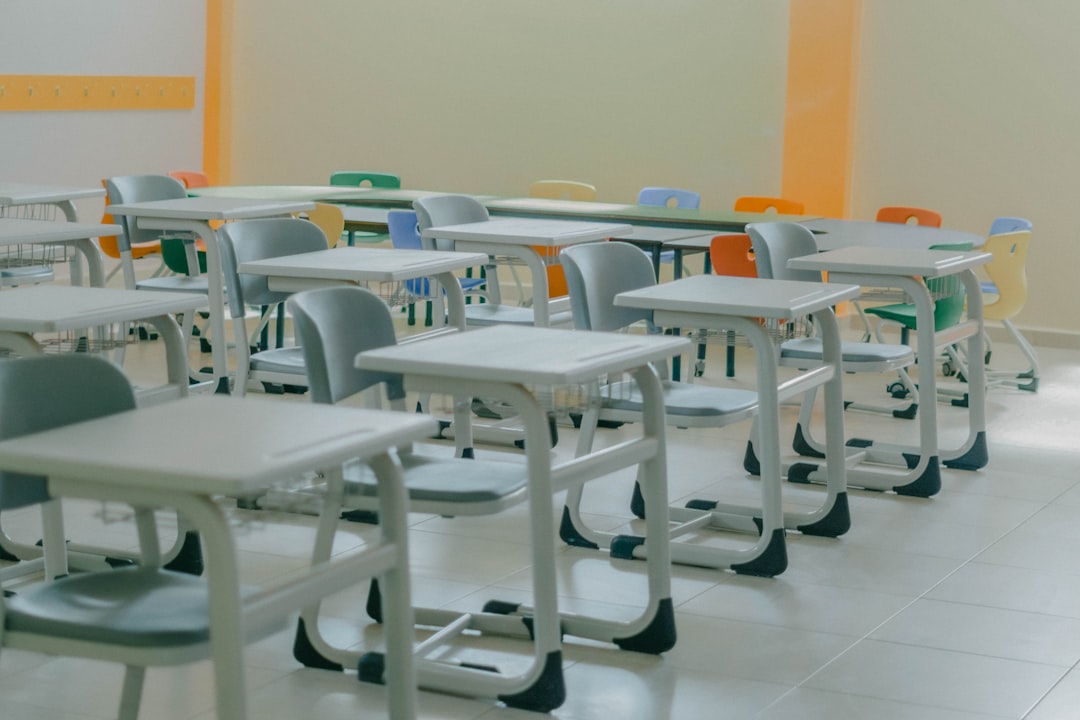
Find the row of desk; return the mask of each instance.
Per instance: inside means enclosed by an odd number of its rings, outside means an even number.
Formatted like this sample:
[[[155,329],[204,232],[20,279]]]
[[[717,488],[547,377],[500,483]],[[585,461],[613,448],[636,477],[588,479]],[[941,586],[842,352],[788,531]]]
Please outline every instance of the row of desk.
[[[539,546],[554,545],[550,494],[631,462],[644,466],[647,530],[641,555],[648,561],[649,588],[645,611],[631,629],[557,612],[553,559],[534,566],[535,607],[529,609],[536,647],[541,656],[557,653],[561,632],[617,642],[666,625],[671,602],[667,567],[671,560],[724,567],[751,566],[756,559],[775,556],[786,528],[804,529],[823,522],[843,526],[835,516],[849,480],[867,488],[922,483],[941,455],[961,467],[978,468],[987,461],[981,364],[972,362],[969,438],[961,447],[940,453],[933,402],[922,406],[919,448],[882,448],[878,461],[887,465],[895,454],[918,458],[905,481],[894,474],[846,467],[838,331],[831,307],[858,294],[857,283],[898,286],[914,298],[919,311],[919,347],[967,338],[970,358],[982,358],[978,284],[971,269],[989,259],[985,254],[925,251],[901,255],[879,248],[848,247],[793,261],[803,267],[830,271],[830,284],[696,277],[620,296],[617,303],[653,309],[657,323],[669,326],[739,328],[751,339],[757,358],[762,485],[762,506],[751,508],[721,507],[717,512],[759,523],[761,539],[746,550],[718,560],[687,544],[670,543],[662,423],[651,362],[677,354],[689,344],[684,339],[613,336],[524,328],[499,328],[432,338],[423,354],[404,347],[366,353],[357,359],[361,368],[402,372],[415,389],[475,395],[489,393],[513,397],[532,420],[527,447],[551,443],[528,385],[587,384],[606,374],[633,371],[646,392],[653,415],[644,423],[642,445],[627,446],[621,460],[611,452],[552,468],[550,453],[529,453],[531,506],[531,541]],[[209,507],[218,494],[250,494],[303,470],[325,469],[348,455],[373,458],[391,484],[396,480],[386,466],[388,449],[431,432],[430,423],[384,427],[379,414],[333,416],[349,433],[330,432],[319,441],[280,439],[297,424],[323,427],[331,408],[307,407],[302,417],[266,410],[261,402],[206,407],[204,398],[93,423],[92,430],[72,428],[0,444],[0,467],[79,480],[81,485],[56,481],[55,492],[127,499],[137,496],[159,504],[198,509],[196,526],[208,539],[211,590],[216,662],[232,683],[218,683],[219,715],[244,718],[240,618],[243,608],[235,578],[235,551],[223,520]],[[452,272],[497,253],[519,253],[527,245],[561,246],[627,232],[627,227],[579,220],[576,227],[539,218],[529,221],[496,218],[488,222],[429,231],[459,242],[460,254],[349,248],[246,264],[240,271],[266,273],[275,287],[294,291],[330,283],[394,282],[433,274],[447,292],[451,325],[464,329],[464,299]],[[815,384],[826,385],[827,498],[820,511],[786,517],[781,505],[779,402]],[[110,207],[114,213],[134,216],[143,227],[194,232],[208,242],[208,272],[221,274],[216,239],[210,222],[310,210],[310,199],[235,199],[226,196]],[[825,365],[806,379],[784,384],[778,380],[772,343],[756,318],[787,320],[812,314],[824,334]],[[221,436],[228,437],[252,415],[275,426],[265,444],[257,431],[221,465],[223,454],[209,452],[161,463],[174,450],[167,432],[144,438],[140,433],[159,420],[191,428],[201,414],[222,419]],[[959,273],[969,292],[968,325],[944,339],[933,334],[933,302],[920,278]],[[391,671],[396,717],[411,717],[411,662],[402,642]],[[421,679],[438,689],[453,689],[455,681],[421,660]],[[133,458],[109,451],[107,439],[123,436],[145,450]],[[0,319],[4,297],[22,295],[28,308],[53,291],[42,287],[0,295]],[[552,679],[544,664],[519,682],[527,689]],[[178,372],[177,334],[168,329],[171,380]],[[394,620],[399,637],[412,622],[404,602]],[[303,597],[315,598],[324,588],[318,569]],[[63,321],[91,325],[108,316],[87,311],[84,318]],[[215,380],[226,379],[224,357],[215,355]],[[494,680],[478,679],[475,686],[506,693]],[[172,311],[159,305],[145,310],[157,319]],[[544,277],[542,266],[524,257],[535,277]],[[920,387],[933,398],[932,372]],[[223,312],[214,337],[225,338]],[[42,326],[27,325],[11,332],[31,333]],[[404,538],[399,538],[399,564],[406,556]],[[825,227],[823,235],[840,235],[839,226]],[[266,459],[287,456],[291,462],[275,464]],[[211,307],[224,301],[211,290]]]

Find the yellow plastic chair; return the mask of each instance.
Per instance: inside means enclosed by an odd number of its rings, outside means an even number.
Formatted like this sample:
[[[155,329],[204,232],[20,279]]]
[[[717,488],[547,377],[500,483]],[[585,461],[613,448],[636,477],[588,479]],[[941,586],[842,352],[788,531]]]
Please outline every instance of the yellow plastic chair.
[[[332,204],[316,202],[314,210],[295,215],[306,219],[320,227],[326,235],[329,247],[334,247],[343,233],[345,221],[343,212],[340,207]]]
[[[736,212],[744,212],[763,213],[772,212],[785,215],[805,215],[805,207],[803,203],[782,198],[758,196],[743,196],[736,199],[733,208]]]
[[[1031,235],[1030,229],[989,236],[982,250],[992,254],[993,260],[984,267],[994,286],[994,292],[984,292],[983,320],[1000,322],[1014,340],[1029,363],[1029,367],[1025,371],[988,370],[987,376],[991,384],[1014,386],[1019,389],[1033,392],[1037,390],[1039,381],[1039,369],[1038,360],[1033,346],[1019,331],[1011,321],[1025,306],[1028,293],[1026,271],[1026,265]]]

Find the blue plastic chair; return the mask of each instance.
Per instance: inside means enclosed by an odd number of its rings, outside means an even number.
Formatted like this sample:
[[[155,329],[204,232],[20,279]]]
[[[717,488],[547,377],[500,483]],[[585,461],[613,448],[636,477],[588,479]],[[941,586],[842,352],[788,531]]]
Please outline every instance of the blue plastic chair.
[[[395,249],[410,250],[419,250],[423,249],[417,222],[417,213],[412,210],[390,210],[387,216],[387,224],[392,245]],[[429,278],[420,278],[406,281],[406,289],[412,296],[429,296],[431,287]],[[485,278],[459,278],[462,290],[467,293],[480,291],[486,283]],[[432,326],[432,304],[429,300],[426,304],[425,326]],[[409,303],[408,308],[408,325],[415,325],[415,303]]]
[[[698,209],[700,205],[700,192],[682,189],[650,186],[642,189],[638,194],[638,205],[692,209]],[[662,263],[673,263],[675,251],[662,251],[660,257]]]

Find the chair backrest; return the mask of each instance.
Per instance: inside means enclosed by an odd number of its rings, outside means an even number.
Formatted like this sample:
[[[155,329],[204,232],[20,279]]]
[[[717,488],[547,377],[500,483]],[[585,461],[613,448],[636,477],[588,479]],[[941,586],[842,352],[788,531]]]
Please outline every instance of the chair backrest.
[[[564,249],[560,257],[565,272],[574,324],[577,329],[599,331],[619,330],[640,320],[652,321],[652,312],[644,309],[614,306],[614,298],[618,293],[655,285],[656,279],[651,260],[646,253],[631,244],[614,241],[576,245]]]
[[[344,213],[339,206],[327,203],[315,202],[315,209],[303,214],[307,220],[319,226],[326,237],[329,248],[335,246],[343,233],[345,224]]]
[[[1014,232],[991,234],[981,249],[994,257],[984,268],[996,287],[998,298],[995,302],[984,305],[984,318],[995,320],[1010,319],[1018,314],[1026,303],[1028,293],[1026,265],[1031,235],[1030,228]]]
[[[180,181],[166,175],[133,175],[109,177],[106,181],[107,196],[110,204],[145,202],[183,198],[187,197],[186,187]],[[119,240],[120,250],[128,250],[133,243],[156,241],[160,236],[160,231],[140,229],[134,221],[126,216],[116,216],[124,232]]]
[[[1016,232],[1026,230],[1030,231],[1033,227],[1031,221],[1024,218],[1007,216],[1002,216],[993,220],[990,228],[989,235],[993,235]]]
[[[231,318],[238,318],[244,315],[246,305],[274,305],[285,300],[290,293],[269,290],[267,276],[239,273],[237,269],[241,263],[262,259],[318,251],[327,249],[326,237],[318,226],[306,220],[291,218],[264,218],[224,224],[219,230],[222,266]]]
[[[397,189],[401,187],[401,180],[399,175],[389,173],[362,171],[334,171],[330,177],[330,185],[334,186],[355,187],[360,187],[364,186],[391,189]]]
[[[901,224],[914,224],[931,227],[942,227],[942,216],[936,211],[915,207],[893,206],[887,206],[879,209],[875,218],[877,222],[885,222]]]
[[[207,175],[198,171],[189,171],[179,170],[177,171],[170,171],[167,175],[182,182],[185,188],[191,188],[208,187],[210,183]]]
[[[403,400],[405,393],[402,375],[362,370],[355,368],[355,358],[359,352],[397,344],[391,313],[387,305],[375,294],[363,288],[341,286],[302,292],[291,297],[286,303],[294,319],[294,331],[303,351],[313,402],[333,404],[379,383],[386,383],[388,397],[392,400]]]
[[[805,207],[803,203],[782,198],[758,196],[743,196],[736,198],[733,209],[737,212],[744,212],[761,213],[772,212],[785,215],[805,215]]]
[[[420,231],[439,226],[489,221],[489,215],[485,206],[475,199],[466,195],[436,195],[417,199],[413,203],[413,207],[417,214],[418,227]],[[450,240],[438,239],[431,241],[424,239],[425,249],[454,250],[454,242]]]
[[[724,234],[713,237],[710,243],[709,256],[712,272],[717,275],[744,277],[758,277],[758,273],[751,240],[748,234]]]
[[[9,439],[135,408],[135,396],[131,385],[120,369],[99,357],[83,354],[63,354],[5,360],[0,364],[0,439]],[[44,478],[14,472],[0,472],[0,510],[41,502],[48,499]]]
[[[746,230],[751,239],[759,278],[821,282],[821,275],[820,271],[791,269],[786,266],[789,259],[815,254],[818,250],[813,233],[806,227],[798,223],[784,222],[748,223]]]
[[[934,301],[934,316],[935,332],[952,326],[959,322],[963,314],[965,305],[965,286],[958,275],[949,275],[942,277],[926,279],[926,284]],[[948,243],[929,246],[931,250],[969,251],[973,249],[972,243]]]
[[[422,249],[423,245],[418,226],[418,215],[416,211],[410,210],[395,209],[388,212],[387,217],[387,224],[392,246],[397,249],[410,249],[415,250]]]
[[[700,193],[690,190],[662,187],[644,187],[639,192],[637,200],[639,205],[695,209],[700,207]]]
[[[597,191],[594,185],[577,181],[559,180],[541,180],[533,182],[530,188],[529,196],[534,198],[557,199],[580,201],[596,201]]]

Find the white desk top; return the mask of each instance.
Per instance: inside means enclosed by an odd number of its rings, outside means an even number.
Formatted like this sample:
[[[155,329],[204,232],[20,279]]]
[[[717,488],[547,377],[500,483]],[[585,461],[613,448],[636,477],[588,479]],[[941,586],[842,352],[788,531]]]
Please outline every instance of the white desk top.
[[[74,187],[0,181],[0,206],[9,205],[14,205],[54,203],[85,198],[103,197],[105,193],[104,187]]]
[[[918,250],[890,247],[852,246],[789,260],[788,266],[793,269],[804,269],[892,276],[918,276],[931,277],[949,275],[987,263],[992,259],[991,254],[977,251]]]
[[[148,292],[128,290],[57,285],[38,285],[18,290],[0,293],[0,331],[33,333],[38,332],[54,332],[80,329],[95,325],[138,320],[161,315],[194,310],[206,304],[206,296],[190,293]]]
[[[390,282],[429,276],[484,264],[488,260],[485,254],[444,251],[402,250],[382,248],[339,247],[326,250],[242,263],[237,270],[241,273],[288,277],[334,280],[353,282]]]
[[[526,326],[497,325],[452,335],[445,335],[424,341],[424,353],[417,353],[414,346],[393,346],[361,353],[357,358],[357,368],[470,380],[547,385],[568,385],[592,381],[604,373],[615,373],[665,359],[688,349],[690,340],[670,336],[591,332]]]
[[[806,220],[803,224],[815,232],[818,250],[825,251],[852,246],[864,246],[919,250],[926,249],[933,245],[971,243],[973,247],[981,247],[986,238],[978,234],[940,228],[893,223],[831,219]]]
[[[422,237],[462,241],[490,242],[520,245],[535,245],[552,247],[599,240],[630,233],[633,229],[630,225],[581,221],[532,218],[494,218],[489,221],[428,228],[422,232]]]
[[[612,237],[611,239],[640,244],[653,243],[660,244],[700,237],[711,238],[713,234],[703,235],[699,229],[688,229],[640,226],[632,226],[631,232]]]
[[[34,474],[55,475],[115,485],[188,491],[195,494],[242,494],[259,491],[313,469],[325,468],[429,436],[437,430],[437,422],[429,416],[250,398],[239,399],[222,396],[199,396],[126,412],[41,433],[0,442],[0,468]]]
[[[699,275],[619,294],[615,299],[615,305],[677,312],[785,319],[794,319],[831,306],[839,302],[858,297],[861,289],[855,285],[773,280],[724,276]]]
[[[110,205],[108,209],[111,214],[177,220],[236,220],[281,215],[313,210],[315,206],[312,201],[284,201],[221,197],[190,197],[167,200]]]
[[[346,223],[352,222],[361,223],[386,224],[388,214],[392,208],[384,207],[374,207],[355,205],[335,205],[341,209]]]
[[[546,198],[507,198],[488,203],[488,207],[495,208],[510,207],[514,209],[537,209],[549,211],[581,212],[584,207],[591,213],[618,212],[625,210],[629,205],[618,203],[601,203],[590,201],[580,201]]]
[[[119,236],[122,232],[120,225],[61,222],[13,218],[0,218],[0,244],[69,242],[96,237]]]

